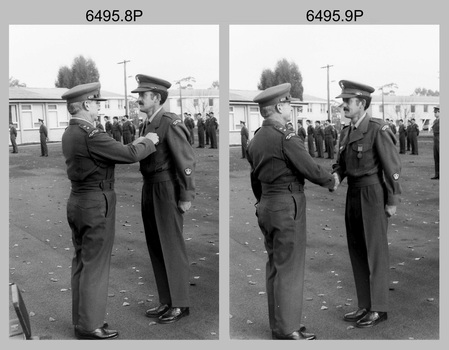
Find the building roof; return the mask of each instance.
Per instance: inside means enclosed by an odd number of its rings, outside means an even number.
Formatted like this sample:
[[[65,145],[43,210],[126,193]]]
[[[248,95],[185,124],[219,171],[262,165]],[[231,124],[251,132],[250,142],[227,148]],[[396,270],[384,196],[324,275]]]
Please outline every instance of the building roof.
[[[230,102],[253,102],[254,97],[262,91],[259,90],[230,90],[229,97]],[[326,103],[327,101],[328,100],[309,95],[303,94],[303,99],[301,102],[306,103],[316,102],[321,103]],[[300,101],[296,102],[300,103]]]
[[[439,96],[402,96],[388,95],[383,97],[384,104],[439,104],[440,98]],[[382,95],[373,95],[372,98],[372,103],[382,103]]]
[[[68,89],[66,88],[39,88],[17,87],[9,87],[9,100],[26,100],[24,101],[32,100],[59,100],[63,101],[61,97]],[[102,90],[101,93],[102,97],[109,99],[124,99],[124,95],[122,95],[115,93]]]
[[[218,97],[219,95],[219,90],[217,89],[182,89],[182,90],[181,94],[183,98],[186,97],[192,97],[190,98],[197,97]],[[169,93],[169,97],[175,98],[180,96],[180,93],[179,88],[171,88],[172,89],[168,90]]]

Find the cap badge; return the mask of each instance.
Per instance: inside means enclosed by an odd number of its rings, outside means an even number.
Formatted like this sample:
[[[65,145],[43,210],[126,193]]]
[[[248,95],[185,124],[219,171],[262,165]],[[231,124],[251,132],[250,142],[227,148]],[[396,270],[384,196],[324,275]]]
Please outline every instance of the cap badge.
[[[190,168],[186,168],[184,171],[186,175],[189,175],[187,176],[191,175],[192,171],[192,169]]]

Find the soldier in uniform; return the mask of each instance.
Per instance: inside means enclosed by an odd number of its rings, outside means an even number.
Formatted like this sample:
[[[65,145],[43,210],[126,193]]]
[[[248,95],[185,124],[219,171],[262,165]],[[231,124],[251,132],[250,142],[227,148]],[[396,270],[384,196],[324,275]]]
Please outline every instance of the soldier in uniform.
[[[407,123],[406,131],[407,139],[407,147],[406,151],[410,151],[411,141],[411,130],[412,124],[411,120],[408,120]]]
[[[304,192],[304,179],[333,190],[336,186],[336,177],[326,171],[314,162],[306,150],[302,141],[295,133],[286,129],[285,124],[289,119],[291,111],[290,82],[266,89],[254,98],[254,102],[258,103],[264,120],[262,125],[248,145],[247,157],[251,167],[251,186],[257,201],[256,210],[259,226],[265,238],[265,245],[268,255],[266,270],[266,284],[268,303],[269,322],[273,339],[299,340],[304,339],[315,339],[315,334],[305,333],[305,327],[301,325],[305,263],[306,241],[306,202]]]
[[[249,132],[246,126],[246,125],[245,121],[240,121],[241,127],[240,133],[241,135],[241,145],[242,155],[241,159],[247,158],[246,157],[246,152],[249,139]]]
[[[205,135],[206,127],[204,119],[202,117],[201,113],[198,113],[197,116],[197,127],[199,146],[196,148],[204,148],[205,146]]]
[[[206,142],[205,145],[209,145],[210,137],[210,117],[209,113],[206,113],[205,126],[205,138]]]
[[[317,152],[317,157],[320,158],[324,158],[323,151],[323,144],[324,132],[322,127],[321,126],[320,121],[316,121],[315,123],[314,134],[315,144]]]
[[[190,135],[190,144],[193,145],[194,143],[194,132],[195,124],[189,113],[184,113],[184,123],[189,131]]]
[[[189,294],[189,264],[183,234],[183,215],[190,207],[195,195],[195,155],[189,141],[190,134],[182,120],[176,114],[167,112],[162,107],[168,96],[168,90],[171,85],[168,81],[139,73],[136,77],[139,86],[131,92],[140,94],[137,100],[141,112],[146,114],[147,118],[144,124],[143,134],[150,132],[156,132],[159,136],[160,143],[156,152],[140,162],[140,170],[143,176],[142,201],[141,208],[146,240],[158,289],[159,299],[159,305],[146,311],[146,316],[157,319],[159,323],[167,324],[175,322],[189,314],[190,299]]]
[[[328,159],[334,159],[334,129],[332,125],[330,124],[330,120],[326,120],[325,123],[324,136],[326,152],[328,153]]]
[[[307,139],[308,147],[308,151],[311,157],[315,157],[314,137],[314,128],[311,121],[309,120],[306,121],[307,125],[307,135],[308,135]]]
[[[411,121],[410,129],[409,134],[410,134],[411,154],[414,155],[418,155],[418,144],[419,128],[417,124],[416,123],[414,118],[412,118]]]
[[[400,149],[399,153],[401,154],[405,154],[406,141],[407,135],[407,131],[402,119],[400,119],[399,122],[399,139]]]
[[[48,130],[44,123],[43,119],[38,119],[39,123],[40,123],[40,127],[39,131],[40,135],[41,157],[48,157],[48,150],[47,146],[48,134]]]
[[[216,149],[218,148],[217,141],[217,135],[218,123],[216,117],[214,117],[214,112],[210,112],[209,115],[210,115],[209,126],[209,134],[211,145],[211,147],[209,148]]]
[[[114,116],[113,119],[113,123],[111,128],[112,136],[116,141],[122,142],[122,128],[119,122],[118,121],[118,117]]]
[[[16,142],[17,132],[17,131],[13,123],[10,123],[10,129],[9,127],[10,136],[10,140],[13,148],[12,153],[18,153],[18,147]]]
[[[340,146],[337,162],[333,167],[341,182],[346,176],[348,180],[345,215],[348,248],[354,276],[358,302],[358,309],[344,315],[344,321],[356,322],[356,326],[362,328],[371,327],[387,319],[389,284],[389,259],[387,233],[388,218],[395,214],[401,191],[399,182],[401,169],[401,164],[396,145],[396,139],[391,131],[390,126],[381,119],[372,118],[365,112],[371,101],[371,94],[376,89],[363,84],[342,80],[340,84],[342,91],[338,98],[342,98],[345,117],[351,119],[351,123],[342,130],[340,137]]]
[[[157,134],[150,134],[145,138],[137,139],[135,144],[126,146],[116,141],[94,126],[94,121],[97,116],[99,105],[98,101],[104,101],[100,96],[100,83],[89,83],[74,87],[63,94],[62,98],[67,101],[67,108],[72,117],[62,137],[62,151],[66,161],[68,178],[71,182],[71,191],[67,206],[67,217],[72,233],[72,241],[75,251],[72,262],[71,286],[72,294],[72,321],[75,327],[75,336],[79,339],[110,339],[118,336],[118,332],[106,328],[105,323],[109,273],[111,255],[115,233],[115,221],[116,195],[114,191],[114,169],[116,163],[134,163],[154,152],[158,139]]]
[[[139,138],[141,135],[142,137],[143,123],[143,119],[141,118],[139,118],[138,133]]]
[[[431,179],[436,180],[434,179],[439,179],[439,128],[440,130],[439,122],[439,118],[440,108],[438,107],[434,107],[434,114],[435,118],[434,122],[432,126],[434,138],[433,152],[434,156],[435,171],[435,175]]]
[[[100,130],[104,132],[105,130],[104,131],[104,126],[102,124],[100,120],[100,116],[99,115],[95,121],[95,126]]]
[[[298,120],[297,123],[297,134],[303,142],[305,145],[306,131],[303,126],[302,121],[303,120]]]
[[[131,122],[128,118],[128,115],[124,115],[122,119],[122,128],[123,144],[127,145],[128,144],[132,142],[132,138],[135,130],[134,131],[134,127]]]
[[[110,121],[109,122],[109,117],[107,116],[104,117],[105,123],[105,130],[108,135],[112,137],[112,125]]]

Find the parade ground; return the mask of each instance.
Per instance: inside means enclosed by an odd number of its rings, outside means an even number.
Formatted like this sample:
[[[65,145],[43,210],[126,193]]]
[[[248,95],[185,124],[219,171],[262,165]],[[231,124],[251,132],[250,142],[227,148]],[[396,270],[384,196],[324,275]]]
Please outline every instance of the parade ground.
[[[434,176],[433,139],[429,136],[419,136],[419,155],[401,154],[402,166],[401,184],[402,188],[401,202],[398,206],[396,215],[389,219],[388,232],[390,259],[390,308],[388,320],[368,329],[355,328],[353,323],[343,322],[343,315],[358,308],[352,271],[347,248],[344,215],[347,184],[345,179],[335,193],[306,181],[305,192],[307,200],[307,245],[303,311],[302,318],[308,332],[314,332],[319,340],[434,340],[440,338],[440,311],[439,208],[439,181],[429,179]],[[231,339],[272,339],[268,321],[268,312],[265,282],[265,264],[267,260],[263,236],[258,226],[254,207],[255,199],[251,189],[249,174],[251,169],[246,159],[241,159],[240,147],[230,149],[230,335]],[[327,169],[331,169],[332,160],[315,158],[316,162]]]
[[[217,340],[219,336],[219,290],[218,193],[218,167],[219,151],[215,149],[194,149],[197,157],[196,172],[196,196],[191,208],[184,216],[184,234],[191,267],[190,272],[190,315],[173,324],[166,325],[158,324],[152,319],[145,317],[145,312],[148,308],[159,305],[155,280],[145,240],[140,208],[142,181],[138,163],[130,165],[117,165],[115,175],[115,190],[117,194],[116,221],[116,234],[111,265],[106,321],[111,329],[118,329],[120,340],[185,339]],[[74,252],[66,216],[66,205],[70,190],[70,182],[67,178],[65,163],[60,143],[48,144],[49,157],[40,157],[40,145],[19,146],[19,154],[9,154],[9,283],[16,283],[21,292],[30,318],[32,335],[44,339],[67,340],[75,339],[72,324],[70,278],[72,257]],[[10,301],[9,314],[10,320],[17,317]]]

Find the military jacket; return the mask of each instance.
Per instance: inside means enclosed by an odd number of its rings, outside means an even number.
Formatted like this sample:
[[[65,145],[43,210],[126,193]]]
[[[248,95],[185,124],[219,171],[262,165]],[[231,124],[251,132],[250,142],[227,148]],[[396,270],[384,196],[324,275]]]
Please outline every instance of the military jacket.
[[[91,182],[114,179],[114,168],[116,163],[133,163],[156,151],[156,148],[150,139],[145,139],[134,145],[124,145],[110,137],[107,133],[103,132],[85,120],[72,118],[62,137],[62,150],[66,161],[68,178],[72,181],[83,182]]]
[[[317,138],[322,137],[323,139],[324,135],[324,131],[322,127],[320,126],[314,128],[314,137]]]
[[[10,136],[13,136],[14,138],[17,137],[17,131],[15,127],[13,127],[15,126],[11,127],[9,131],[10,131]]]
[[[133,126],[129,120],[127,120],[127,121],[123,123],[122,127],[122,131],[123,133],[127,133],[132,134],[134,129],[133,130]]]
[[[435,135],[439,135],[440,131],[439,130],[440,128],[439,123],[439,119],[435,119],[435,120],[432,126],[434,136]]]
[[[407,136],[407,130],[405,126],[406,125],[400,125],[399,128],[399,135]]]
[[[194,199],[195,195],[195,155],[189,141],[190,137],[190,133],[185,125],[177,115],[161,109],[156,115],[150,124],[144,125],[143,136],[150,132],[154,132],[158,134],[159,138],[159,143],[157,147],[157,151],[140,162],[140,169],[143,176],[150,178],[160,172],[167,172],[177,176],[180,187],[180,201],[190,201]]]
[[[416,136],[414,135],[418,136],[419,134],[419,128],[417,124],[415,123],[413,123],[410,127],[410,129],[408,133],[411,136]]]
[[[262,183],[274,184],[291,182],[293,178],[303,184],[305,179],[322,186],[329,188],[334,187],[335,181],[331,174],[315,163],[313,159],[306,150],[303,141],[293,132],[285,128],[281,123],[269,119],[265,119],[260,129],[258,129],[253,138],[249,143],[247,151],[247,158],[251,166],[251,184],[255,197],[259,201],[262,194]]]
[[[304,141],[306,136],[306,132],[304,128],[305,127],[300,126],[298,129],[297,134],[300,138],[300,139]]]
[[[340,136],[340,146],[337,158],[337,164],[334,165],[334,172],[338,173],[341,182],[346,176],[357,178],[369,175],[380,174],[384,179],[387,190],[387,205],[397,205],[398,201],[398,197],[401,192],[399,181],[401,170],[401,163],[398,152],[395,146],[396,139],[389,126],[383,120],[372,118],[367,114],[357,129],[350,132],[351,126],[344,127]]]
[[[329,125],[325,127],[324,132],[325,137],[332,137],[333,139],[334,135],[334,128],[330,125]]]
[[[310,136],[308,137],[313,136],[314,136],[314,127],[311,125],[310,124],[307,128],[307,134]]]

